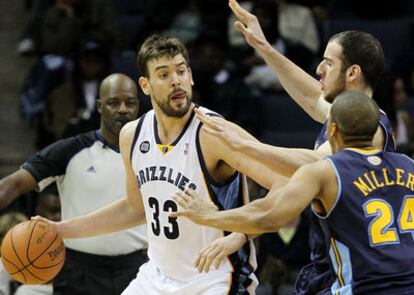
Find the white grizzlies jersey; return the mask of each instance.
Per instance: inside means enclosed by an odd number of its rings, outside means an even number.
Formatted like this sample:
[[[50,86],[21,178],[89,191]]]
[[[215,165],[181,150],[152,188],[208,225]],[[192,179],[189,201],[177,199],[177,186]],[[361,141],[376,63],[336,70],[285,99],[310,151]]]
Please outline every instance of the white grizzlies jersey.
[[[225,235],[222,231],[208,227],[198,225],[184,218],[172,218],[168,216],[169,212],[176,211],[179,206],[170,198],[176,191],[191,188],[208,201],[213,202],[221,209],[228,209],[240,206],[248,202],[247,189],[245,177],[237,173],[223,185],[215,183],[206,169],[200,146],[199,135],[201,124],[194,116],[194,112],[179,136],[171,145],[162,145],[159,139],[156,120],[154,111],[150,111],[140,118],[137,127],[131,150],[131,162],[137,178],[146,212],[149,246],[148,255],[153,264],[165,275],[180,281],[190,281],[200,276],[193,264],[198,252],[209,243]],[[242,249],[226,259],[218,270],[209,270],[221,272],[225,275],[231,275],[234,290],[240,290],[252,283],[249,276],[256,266],[254,249],[251,243],[246,243]],[[206,113],[211,113],[207,109],[199,108]]]

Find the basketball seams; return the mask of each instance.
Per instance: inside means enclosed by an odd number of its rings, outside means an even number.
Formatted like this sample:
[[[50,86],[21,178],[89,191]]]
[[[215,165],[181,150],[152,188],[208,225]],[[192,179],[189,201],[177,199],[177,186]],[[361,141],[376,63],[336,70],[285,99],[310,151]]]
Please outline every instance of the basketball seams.
[[[8,257],[3,256],[2,259],[8,263],[14,266],[17,270],[18,271],[8,273],[11,275],[14,275],[21,272],[24,268],[20,268],[13,262],[8,259],[6,258]],[[24,273],[22,273],[23,276],[25,280],[26,281]]]
[[[40,221],[35,221],[35,222],[29,236],[28,244],[26,248],[26,257],[29,264],[28,265],[32,264],[32,263],[29,257],[29,251],[34,231],[35,230],[37,225],[39,222]]]
[[[26,266],[25,267],[21,269],[16,272],[12,273],[10,273],[10,275],[14,275],[20,273],[25,277],[24,272],[25,271],[26,271],[33,277],[41,281],[45,281],[45,280],[39,277],[35,274],[31,272],[28,268],[28,267],[32,265],[28,265]],[[26,282],[27,282],[26,278],[25,281]]]
[[[38,266],[34,264],[32,264],[30,265],[38,269],[46,269],[55,267],[63,263],[64,261],[64,259],[60,261],[55,264],[46,266]]]
[[[57,239],[59,236],[60,235],[56,234],[52,241],[38,256],[39,257],[37,257],[31,261],[29,258],[28,256],[28,259],[29,263],[32,264],[42,256],[53,244]],[[28,252],[28,251],[30,247],[28,247],[27,250],[27,254]],[[30,246],[30,244],[28,245]]]
[[[12,228],[11,235],[11,242],[13,249],[14,252],[16,256],[22,265],[22,267],[20,268],[18,267],[19,270],[18,271],[14,273],[9,273],[12,275],[19,273],[23,276],[24,281],[27,282],[26,276],[24,272],[24,270],[25,270],[31,274],[29,275],[31,275],[37,279],[42,281],[44,280],[38,277],[29,270],[27,268],[32,264],[28,256],[28,249],[30,248],[30,244],[31,238],[38,222],[39,221],[35,221],[35,222],[31,230],[31,231],[27,245],[26,249],[26,253],[27,259],[29,264],[27,265],[24,264],[22,260],[18,254],[14,244],[13,235],[14,228],[13,230]]]
[[[18,253],[14,243],[13,237],[13,233],[15,229],[14,227],[10,233],[10,242],[12,246],[13,251],[18,260],[21,264],[21,268],[20,266],[19,269],[24,268],[24,264]]]
[[[4,254],[2,258],[9,266],[9,267],[18,270],[9,272],[15,279],[24,283],[33,284],[37,284],[45,282],[51,279],[43,279],[42,277],[50,278],[52,273],[54,273],[53,278],[61,269],[65,260],[65,253],[64,244],[58,233],[54,231],[45,230],[41,228],[39,229],[39,224],[42,221],[27,221],[29,226],[21,225],[18,231],[12,229],[8,238],[7,237],[9,248],[9,260]],[[35,262],[42,258],[42,256],[47,257],[45,254],[51,247],[58,243],[57,247],[63,247],[63,249],[56,258],[61,258],[60,261],[56,261],[53,265],[41,266],[35,265]],[[41,232],[46,232],[47,237],[45,245],[41,243],[37,246],[41,252],[32,261],[30,258],[30,248],[34,246],[34,237],[43,233]],[[28,239],[20,239],[25,231],[28,232]],[[26,266],[23,258],[26,258],[28,263]],[[45,261],[45,265],[47,263],[53,261]],[[18,253],[23,252],[21,257]]]

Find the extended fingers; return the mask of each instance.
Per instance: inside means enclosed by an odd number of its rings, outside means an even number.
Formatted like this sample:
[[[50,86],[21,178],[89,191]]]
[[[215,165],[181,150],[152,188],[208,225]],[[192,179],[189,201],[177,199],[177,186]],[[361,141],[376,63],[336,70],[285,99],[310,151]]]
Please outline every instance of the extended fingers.
[[[196,260],[197,263],[196,266],[199,272],[208,272],[213,261],[220,255],[221,251],[219,247],[218,248],[215,244],[211,244],[213,245],[210,245],[204,250],[200,252]]]
[[[229,6],[231,10],[232,10],[236,17],[244,23],[246,23],[247,19],[248,12],[243,8],[242,8],[236,0],[229,0]]]
[[[217,123],[216,117],[212,117],[205,114],[201,112],[197,109],[196,110],[196,115],[197,119],[198,119],[205,125],[211,128],[215,129],[219,129]]]
[[[223,260],[226,255],[222,252],[218,254],[215,260],[214,266],[216,270],[217,269],[220,267],[220,266]]]
[[[183,208],[187,210],[190,206],[190,202],[192,201],[192,197],[181,191],[178,191],[172,195],[172,199]]]

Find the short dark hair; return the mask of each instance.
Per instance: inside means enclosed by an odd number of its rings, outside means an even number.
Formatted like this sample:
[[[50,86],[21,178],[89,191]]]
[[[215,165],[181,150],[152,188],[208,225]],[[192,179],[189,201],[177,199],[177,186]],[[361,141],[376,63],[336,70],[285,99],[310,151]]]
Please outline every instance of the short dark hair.
[[[378,128],[380,111],[376,102],[362,92],[358,91],[345,91],[338,95],[334,101],[331,108],[331,121],[335,123],[337,127],[343,134],[346,140],[372,140]]]
[[[378,39],[369,33],[353,30],[346,31],[333,35],[328,42],[335,41],[342,47],[343,57],[343,65],[345,69],[354,64],[356,64],[360,66],[366,84],[374,90],[384,70],[385,64],[385,60],[382,47]]]
[[[138,67],[142,76],[149,77],[149,71],[148,73],[147,63],[152,60],[167,56],[172,58],[180,54],[183,56],[188,66],[189,66],[189,60],[187,51],[184,45],[181,41],[176,38],[172,37],[167,37],[160,35],[154,34],[146,39],[142,45],[138,53],[137,60]]]

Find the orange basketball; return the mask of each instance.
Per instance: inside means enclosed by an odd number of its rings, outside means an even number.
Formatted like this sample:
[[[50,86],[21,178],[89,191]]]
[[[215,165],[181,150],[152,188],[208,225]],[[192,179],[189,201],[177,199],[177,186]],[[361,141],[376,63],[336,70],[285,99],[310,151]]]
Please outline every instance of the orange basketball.
[[[65,247],[62,239],[56,230],[47,223],[40,221],[25,221],[15,226],[7,232],[1,246],[1,257],[3,265],[12,278],[19,282],[26,284],[39,284],[47,282],[54,278],[62,268],[65,257]]]

